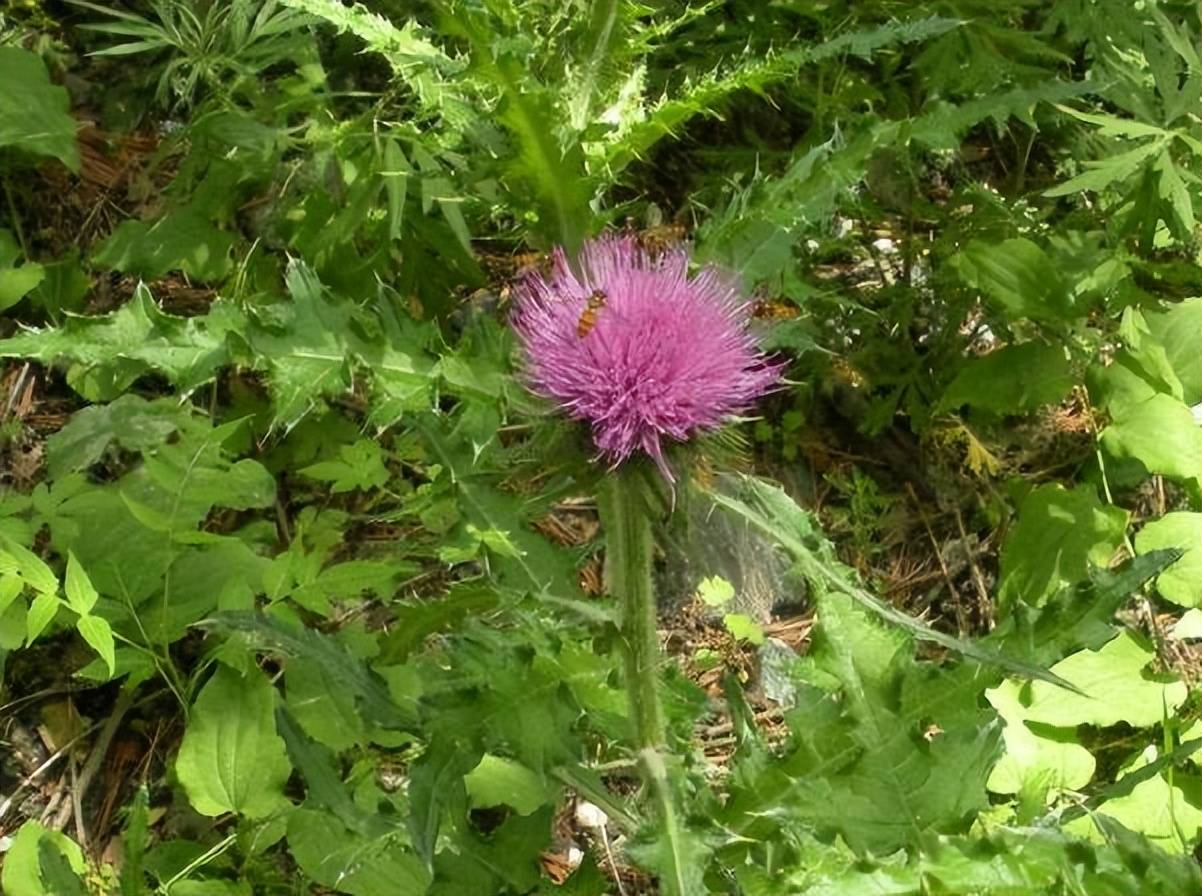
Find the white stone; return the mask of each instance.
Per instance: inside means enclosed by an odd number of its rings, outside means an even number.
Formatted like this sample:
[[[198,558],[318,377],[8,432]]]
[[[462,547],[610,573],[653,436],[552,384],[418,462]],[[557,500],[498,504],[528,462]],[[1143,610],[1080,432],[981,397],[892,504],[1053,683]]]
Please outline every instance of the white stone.
[[[608,821],[608,816],[601,808],[587,801],[582,801],[577,806],[575,812],[576,822],[582,827],[589,830],[604,828]]]

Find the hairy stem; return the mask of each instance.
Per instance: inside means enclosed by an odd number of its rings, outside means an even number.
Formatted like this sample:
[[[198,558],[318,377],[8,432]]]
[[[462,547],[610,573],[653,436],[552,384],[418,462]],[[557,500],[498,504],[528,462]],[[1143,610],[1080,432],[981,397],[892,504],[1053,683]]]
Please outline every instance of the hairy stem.
[[[606,537],[606,584],[608,592],[619,600],[622,610],[622,638],[625,650],[625,680],[641,773],[658,817],[663,854],[657,868],[664,896],[689,896],[697,890],[687,882],[694,876],[676,809],[676,799],[663,755],[667,742],[658,688],[660,649],[657,630],[657,609],[652,583],[652,534],[646,481],[639,461],[626,463],[604,478],[597,499]]]
[[[625,650],[626,684],[636,745],[640,749],[661,749],[666,743],[657,679],[660,652],[657,630],[657,611],[652,585],[652,546],[651,525],[641,472],[637,463],[628,462],[603,479],[598,497],[599,509],[606,536],[606,588],[620,602],[622,613],[622,633]]]

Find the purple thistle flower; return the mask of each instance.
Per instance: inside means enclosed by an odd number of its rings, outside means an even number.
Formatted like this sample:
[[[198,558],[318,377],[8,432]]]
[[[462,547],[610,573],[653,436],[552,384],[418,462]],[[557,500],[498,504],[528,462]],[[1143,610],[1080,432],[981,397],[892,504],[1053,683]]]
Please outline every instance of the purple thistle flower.
[[[630,237],[604,236],[585,244],[575,273],[560,248],[555,251],[552,274],[529,273],[519,287],[513,324],[526,354],[528,382],[534,391],[556,401],[571,417],[590,423],[598,453],[616,465],[641,450],[651,457],[668,481],[675,481],[664,457],[664,438],[682,442],[698,431],[717,428],[731,416],[743,411],[778,382],[784,365],[765,358],[748,329],[749,308],[733,279],[709,266],[690,278],[684,249],[649,255]]]

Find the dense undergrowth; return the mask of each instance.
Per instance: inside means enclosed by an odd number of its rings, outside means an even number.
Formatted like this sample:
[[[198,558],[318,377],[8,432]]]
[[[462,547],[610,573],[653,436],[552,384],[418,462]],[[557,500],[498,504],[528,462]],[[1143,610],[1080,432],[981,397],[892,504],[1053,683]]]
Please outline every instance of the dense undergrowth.
[[[1200,894],[1202,818],[1196,639],[1202,638],[1202,180],[1202,25],[1196,3],[1102,0],[631,3],[170,0],[97,3],[20,0],[0,15],[0,821],[5,894],[631,894]],[[513,278],[604,229],[634,232],[649,250],[687,238],[697,262],[717,262],[743,278],[765,345],[789,362],[788,385],[686,459],[673,518],[657,531],[663,700],[673,749],[663,765],[679,824],[665,827],[636,774],[616,612],[600,583],[604,541],[592,502],[601,476],[586,435],[523,390],[508,314]]]

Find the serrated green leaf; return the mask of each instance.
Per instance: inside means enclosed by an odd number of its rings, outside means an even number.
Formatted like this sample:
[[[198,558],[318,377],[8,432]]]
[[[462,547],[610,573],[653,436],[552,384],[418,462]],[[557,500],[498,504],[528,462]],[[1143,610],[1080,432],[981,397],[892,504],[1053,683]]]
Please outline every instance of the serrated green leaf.
[[[762,628],[749,617],[744,614],[732,613],[723,616],[723,624],[731,635],[737,640],[745,641],[755,646],[763,644],[765,636]]]
[[[300,473],[311,478],[331,483],[331,492],[340,493],[357,489],[366,491],[382,487],[390,480],[390,474],[384,463],[384,455],[378,444],[371,440],[363,439],[341,449],[339,460],[320,462],[301,469]]]
[[[223,337],[209,330],[204,319],[184,319],[161,312],[145,285],[139,285],[133,298],[111,314],[99,317],[70,317],[61,327],[29,331],[0,341],[0,357],[18,357],[38,360],[48,364],[71,364],[71,385],[92,401],[114,399],[139,376],[150,370],[157,370],[182,390],[189,391],[211,378],[217,369],[228,361]]]
[[[707,493],[714,503],[739,515],[754,527],[777,542],[793,556],[805,578],[819,588],[844,594],[880,618],[920,639],[936,643],[978,662],[1063,686],[1065,682],[1041,667],[996,652],[990,647],[944,634],[877,598],[859,585],[854,571],[842,566],[835,557],[833,548],[818,531],[809,514],[803,510],[779,487],[748,476],[733,476],[726,479],[734,485],[730,495],[718,489]]]
[[[711,576],[702,580],[698,587],[698,594],[704,604],[711,607],[719,607],[724,605],[734,598],[735,594],[734,586],[726,579],[716,576]]]
[[[1125,181],[1138,172],[1156,156],[1160,154],[1168,141],[1166,136],[1162,135],[1156,139],[1102,160],[1084,162],[1086,171],[1057,186],[1045,191],[1044,195],[1050,198],[1069,195],[1084,191],[1100,191],[1115,183]]]
[[[291,771],[284,744],[276,732],[274,718],[275,690],[258,669],[253,669],[245,676],[220,665],[202,689],[193,706],[175,764],[176,773],[193,807],[203,815],[216,816],[231,812],[250,818],[263,818],[284,803],[283,788]]]
[[[789,718],[794,737],[781,760],[766,765],[754,756],[722,819],[737,834],[758,839],[775,839],[774,816],[784,810],[824,835],[840,834],[854,849],[887,852],[918,840],[925,833],[954,831],[987,805],[985,783],[1000,745],[1000,725],[978,705],[983,680],[914,662],[911,642],[900,630],[885,627],[847,596],[831,592],[820,597],[817,628],[804,668],[808,686],[798,688],[798,705]]]

